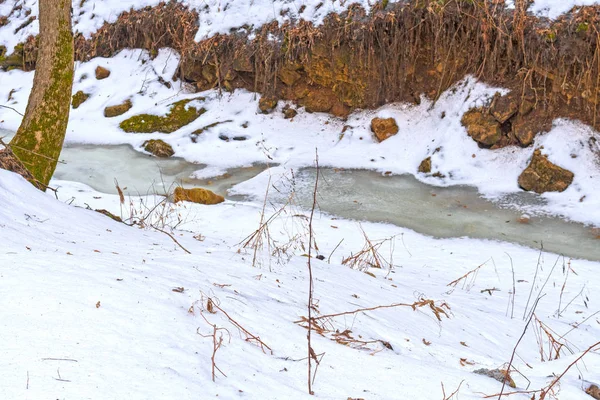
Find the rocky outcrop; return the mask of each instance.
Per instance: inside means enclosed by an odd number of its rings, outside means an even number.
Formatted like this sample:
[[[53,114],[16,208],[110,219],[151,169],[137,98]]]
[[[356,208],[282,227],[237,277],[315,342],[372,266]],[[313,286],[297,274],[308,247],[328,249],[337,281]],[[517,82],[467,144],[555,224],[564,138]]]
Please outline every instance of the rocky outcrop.
[[[162,158],[167,158],[173,156],[174,152],[172,146],[165,142],[159,139],[154,139],[143,142],[144,150],[152,154],[157,157]]]
[[[371,130],[375,135],[378,141],[381,142],[398,133],[399,128],[394,118],[374,118],[371,122]]]
[[[72,96],[72,109],[76,109],[90,97],[90,94],[82,92],[81,90],[77,92]]]
[[[490,147],[497,143],[501,139],[502,133],[500,125],[495,119],[495,118],[482,109],[472,109],[463,115],[461,122],[466,129],[469,136],[470,136],[481,145],[486,147]]]
[[[111,71],[103,67],[99,66],[95,69],[95,75],[97,80],[101,80],[105,79],[109,77],[111,73]]]
[[[337,98],[331,91],[323,89],[318,89],[310,91],[303,101],[305,108],[307,112],[329,112],[337,102]]]
[[[131,99],[130,101],[129,99],[122,103],[122,104],[111,106],[106,107],[104,111],[104,115],[106,118],[110,118],[122,115],[131,109],[133,105],[132,104]]]
[[[518,179],[518,183],[521,188],[528,191],[533,191],[537,193],[552,192],[561,192],[567,189],[572,182],[574,177],[573,173],[550,162],[545,155],[542,154],[540,149],[536,149],[533,154],[530,164],[521,174]]]
[[[173,202],[187,201],[201,204],[210,205],[216,204],[220,203],[224,201],[224,197],[216,194],[209,190],[201,188],[186,189],[181,187],[177,187],[174,192],[173,197]]]

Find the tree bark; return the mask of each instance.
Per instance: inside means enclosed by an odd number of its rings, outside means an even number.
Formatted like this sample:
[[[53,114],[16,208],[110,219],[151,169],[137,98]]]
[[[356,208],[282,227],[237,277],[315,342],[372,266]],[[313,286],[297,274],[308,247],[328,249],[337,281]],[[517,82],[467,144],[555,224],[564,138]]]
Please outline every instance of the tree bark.
[[[56,167],[65,137],[70,108],[74,68],[74,49],[71,22],[71,0],[39,0],[40,43],[32,90],[23,120],[10,146],[15,155],[33,176],[42,187],[47,187]]]

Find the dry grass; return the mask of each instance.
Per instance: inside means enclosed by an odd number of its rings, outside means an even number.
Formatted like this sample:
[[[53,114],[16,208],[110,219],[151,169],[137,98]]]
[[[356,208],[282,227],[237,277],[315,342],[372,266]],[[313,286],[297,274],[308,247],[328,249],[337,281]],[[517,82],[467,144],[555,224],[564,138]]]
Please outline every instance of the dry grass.
[[[385,269],[389,270],[393,268],[393,253],[395,245],[395,236],[378,240],[371,240],[361,225],[360,228],[364,239],[364,243],[362,249],[356,253],[350,255],[342,260],[342,264],[358,270],[365,271],[370,268]],[[387,258],[381,254],[380,250],[385,244],[389,244],[389,254]]]

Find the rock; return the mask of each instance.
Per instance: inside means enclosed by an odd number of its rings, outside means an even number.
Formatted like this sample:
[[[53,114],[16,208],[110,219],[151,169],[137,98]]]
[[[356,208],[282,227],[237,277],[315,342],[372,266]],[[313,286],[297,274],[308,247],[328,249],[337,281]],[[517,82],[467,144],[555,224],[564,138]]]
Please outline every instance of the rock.
[[[472,137],[474,140],[483,145],[489,147],[499,141],[502,135],[500,124],[490,115],[479,109],[472,109],[463,115],[461,122],[466,128],[468,135]]]
[[[309,92],[304,100],[304,105],[307,112],[329,112],[334,105],[338,101],[336,96],[330,90],[322,89],[318,89],[316,90],[312,90]]]
[[[521,188],[528,191],[533,191],[537,193],[552,192],[554,191],[561,192],[565,190],[573,182],[574,174],[570,171],[555,165],[548,160],[546,156],[542,154],[540,149],[536,149],[533,154],[530,164],[521,174],[518,179],[518,183]]]
[[[484,368],[473,371],[473,373],[490,377],[502,383],[506,382],[506,384],[512,388],[516,388],[516,385],[514,381],[511,377],[508,371],[505,370],[495,369],[492,370]]]
[[[301,75],[296,71],[292,68],[285,68],[285,67],[280,69],[278,75],[280,79],[285,85],[292,86],[301,78]]]
[[[330,113],[335,116],[341,118],[347,118],[350,113],[351,109],[347,106],[340,102],[336,102],[332,107],[330,110]]]
[[[202,68],[201,73],[203,77],[208,83],[212,83],[216,82],[218,78],[216,66],[209,64],[202,66]]]
[[[587,388],[585,392],[593,398],[597,400],[600,400],[600,388],[596,385],[592,385],[588,388]]]
[[[174,151],[171,145],[159,139],[153,139],[144,142],[143,144],[144,150],[152,154],[157,157],[166,158],[170,157],[174,155]]]
[[[298,114],[297,110],[287,105],[286,105],[283,110],[284,117],[285,119],[289,119],[293,118]]]
[[[243,50],[236,53],[234,57],[233,64],[233,70],[240,72],[254,72],[254,67],[251,58],[251,56],[249,52]]]
[[[131,100],[127,99],[124,103],[118,105],[110,106],[106,107],[104,111],[104,115],[106,118],[110,118],[118,116],[123,114],[130,110],[132,108],[132,104]]]
[[[202,204],[211,205],[220,203],[224,201],[224,197],[216,194],[209,190],[201,188],[186,189],[181,187],[177,187],[174,192],[173,199],[176,203],[180,201],[187,201]]]
[[[90,97],[90,94],[84,92],[80,90],[72,96],[72,109],[76,109]]]
[[[399,129],[396,122],[394,118],[374,118],[371,122],[371,130],[375,135],[378,141],[381,142],[398,133]]]
[[[430,173],[432,165],[431,164],[431,157],[427,157],[421,162],[418,168],[418,172],[423,173]]]
[[[534,102],[527,99],[524,99],[521,103],[519,107],[519,115],[524,116],[529,114],[535,107],[535,106]]]
[[[101,80],[105,79],[109,77],[111,73],[110,70],[100,66],[99,66],[95,69],[95,73],[96,79]]]
[[[516,101],[510,96],[501,96],[497,93],[494,97],[492,104],[490,108],[490,114],[501,124],[503,124],[516,114],[518,110],[518,106]]]
[[[278,101],[276,98],[272,97],[262,97],[259,101],[259,110],[264,114],[268,114],[273,111],[273,110],[277,105]]]
[[[534,140],[536,133],[532,125],[523,117],[519,117],[512,125],[512,132],[522,147],[526,147],[532,144]]]
[[[164,116],[160,116],[148,114],[144,114],[136,115],[125,120],[120,123],[119,127],[126,132],[135,133],[152,133],[154,132],[169,133],[173,132],[192,122],[207,111],[203,108],[187,107],[188,103],[194,100],[205,100],[201,97],[199,98],[182,100],[171,104],[169,112]]]

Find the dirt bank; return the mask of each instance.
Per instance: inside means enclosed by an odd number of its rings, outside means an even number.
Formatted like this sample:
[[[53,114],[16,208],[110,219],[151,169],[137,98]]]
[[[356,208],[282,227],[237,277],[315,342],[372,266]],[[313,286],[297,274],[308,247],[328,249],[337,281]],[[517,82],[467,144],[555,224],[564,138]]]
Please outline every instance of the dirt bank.
[[[368,13],[357,6],[340,15],[330,15],[323,25],[316,27],[304,21],[280,25],[273,23],[252,32],[245,28],[197,43],[193,40],[197,29],[197,15],[175,2],[125,13],[114,24],[105,24],[89,41],[80,36],[76,40],[76,59],[84,60],[99,56],[107,57],[124,48],[143,48],[155,53],[159,47],[172,47],[183,55],[178,77],[193,85],[199,91],[217,87],[226,90],[244,88],[261,93],[270,98],[292,100],[312,111],[327,112],[343,117],[355,108],[369,108],[396,101],[419,102],[421,94],[434,99],[466,75],[471,74],[486,82],[511,89],[510,97],[497,99],[492,111],[498,113],[504,138],[495,147],[522,143],[513,132],[513,124],[526,133],[548,129],[553,119],[559,117],[578,119],[597,128],[600,124],[597,117],[600,100],[600,7],[578,7],[554,21],[538,18],[527,14],[521,1],[514,10],[508,10],[503,3],[477,0],[419,0],[385,6],[386,1],[377,5]],[[33,38],[20,48],[21,68],[34,68],[35,42]]]

